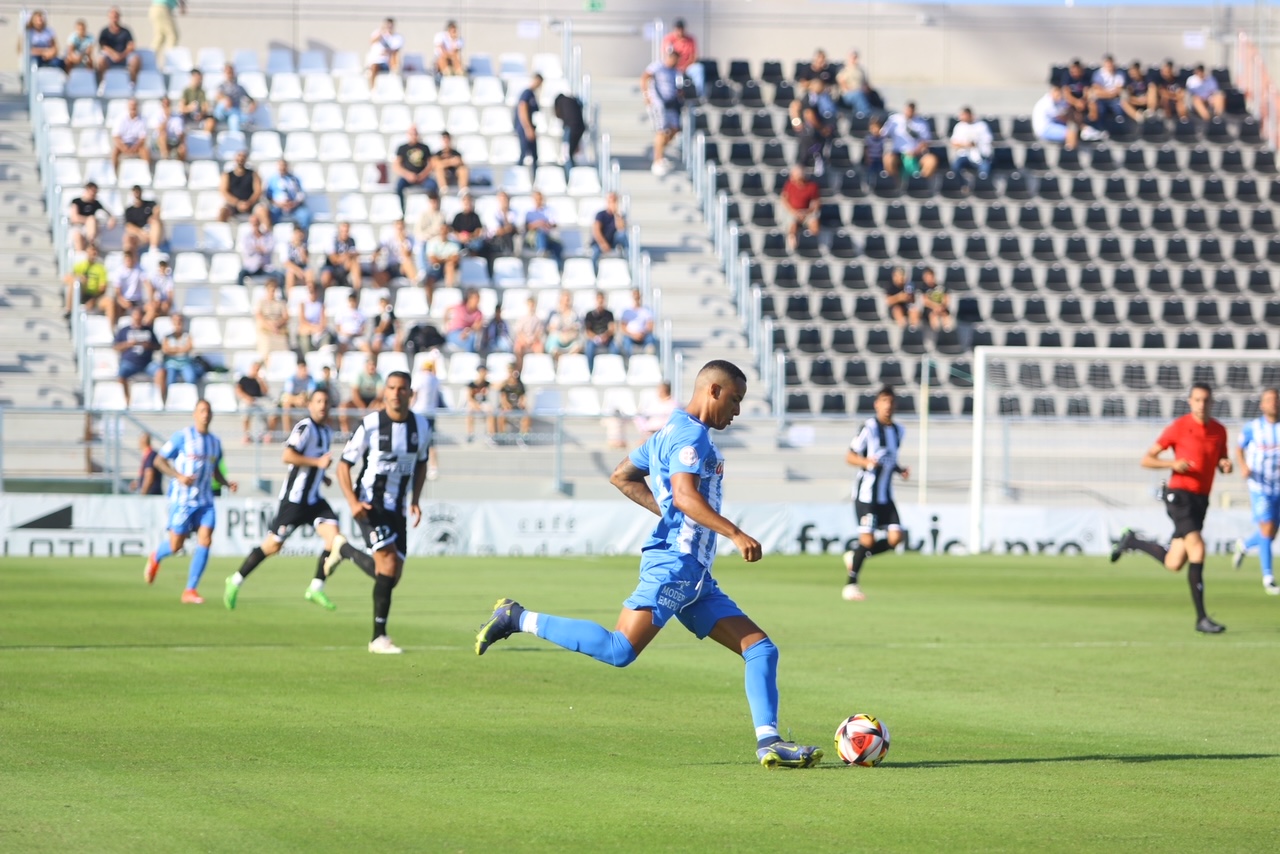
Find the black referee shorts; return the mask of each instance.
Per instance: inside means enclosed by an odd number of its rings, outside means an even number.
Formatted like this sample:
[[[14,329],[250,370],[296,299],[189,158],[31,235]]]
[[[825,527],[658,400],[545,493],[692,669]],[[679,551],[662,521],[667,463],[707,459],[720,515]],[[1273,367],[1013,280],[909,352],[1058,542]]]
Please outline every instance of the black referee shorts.
[[[375,552],[393,546],[401,560],[405,557],[407,545],[407,522],[405,514],[376,507],[367,512],[364,518],[357,518],[356,522],[370,552]]]
[[[855,516],[859,526],[859,533],[873,533],[877,530],[900,529],[900,520],[896,506],[894,502],[878,503],[873,503],[854,501]]]
[[[324,523],[337,524],[338,516],[324,499],[314,504],[300,504],[287,501],[282,501],[270,525],[271,536],[280,543],[284,543],[299,526],[308,525],[315,526]]]
[[[1173,539],[1178,539],[1202,530],[1209,503],[1209,496],[1179,489],[1166,491],[1165,500],[1167,514],[1174,523]]]

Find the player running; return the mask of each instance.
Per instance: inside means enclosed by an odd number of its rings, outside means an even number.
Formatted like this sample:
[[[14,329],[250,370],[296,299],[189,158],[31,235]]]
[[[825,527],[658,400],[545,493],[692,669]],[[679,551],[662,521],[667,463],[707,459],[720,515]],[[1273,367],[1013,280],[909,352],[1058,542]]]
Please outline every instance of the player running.
[[[308,416],[294,426],[286,442],[282,460],[289,467],[279,495],[280,504],[267,536],[247,557],[238,571],[226,579],[223,601],[227,609],[235,609],[239,590],[246,577],[266,558],[279,552],[287,538],[301,525],[312,525],[326,546],[317,563],[316,573],[303,598],[331,611],[336,608],[324,591],[324,582],[344,558],[349,558],[370,576],[375,575],[372,557],[353,548],[339,531],[337,515],[321,495],[321,487],[332,483],[326,472],[332,461],[331,453],[332,431],[328,423],[330,400],[328,390],[320,389],[313,392],[308,401]]]
[[[1247,540],[1237,540],[1233,556],[1233,568],[1239,568],[1248,550],[1256,547],[1259,551],[1264,590],[1270,595],[1280,595],[1280,588],[1276,585],[1273,570],[1272,542],[1275,538],[1280,517],[1280,417],[1280,395],[1275,388],[1263,390],[1260,400],[1261,416],[1246,424],[1240,435],[1236,458],[1241,473],[1248,485],[1252,515],[1259,529]]]
[[[181,551],[189,535],[196,532],[197,544],[192,556],[187,583],[180,600],[187,604],[200,604],[204,601],[196,589],[207,564],[216,518],[212,487],[215,481],[235,492],[238,487],[237,483],[227,480],[222,469],[222,446],[219,438],[208,431],[213,413],[209,402],[202,399],[197,402],[193,414],[194,425],[176,432],[161,449],[155,460],[155,468],[169,478],[170,513],[167,539],[161,542],[150,556],[144,570],[146,584],[153,584],[161,562],[166,558]]]
[[[1170,546],[1166,547],[1138,537],[1127,527],[1110,555],[1113,563],[1126,551],[1142,551],[1150,556],[1175,573],[1189,562],[1188,580],[1197,616],[1196,631],[1212,634],[1224,632],[1226,627],[1208,618],[1204,607],[1203,584],[1203,566],[1206,550],[1201,533],[1216,470],[1228,475],[1233,469],[1228,455],[1226,430],[1221,423],[1210,417],[1212,393],[1208,384],[1198,383],[1192,386],[1188,400],[1190,412],[1172,422],[1145,454],[1141,463],[1144,468],[1172,470],[1164,495],[1167,513],[1175,526]],[[1166,450],[1173,450],[1173,458],[1159,457]]]
[[[859,546],[843,555],[848,578],[841,595],[847,601],[863,601],[865,597],[858,584],[861,568],[867,557],[894,549],[902,541],[903,535],[897,508],[893,500],[892,479],[896,472],[906,481],[910,470],[897,464],[905,432],[904,428],[893,421],[896,403],[893,387],[885,386],[878,392],[874,402],[875,416],[868,419],[846,453],[846,463],[860,470],[853,487],[854,510],[859,526]],[[877,540],[875,535],[878,530],[886,530],[886,539]]]
[[[777,649],[767,635],[722,591],[710,573],[719,534],[729,538],[748,563],[761,559],[761,545],[720,514],[724,459],[712,441],[710,429],[724,430],[738,413],[746,391],[746,377],[735,364],[718,360],[707,363],[698,374],[691,402],[683,409],[675,409],[666,426],[618,465],[610,480],[626,497],[661,518],[642,549],[639,586],[624,603],[614,632],[592,622],[532,612],[510,599],[501,599],[476,637],[476,653],[481,656],[494,643],[522,630],[619,668],[632,663],[673,616],[700,639],[709,637],[745,659],[747,697],[757,737],[757,758],[767,768],[813,766],[822,758],[822,749],[783,741],[778,732]],[[656,498],[645,479],[651,471],[659,487]]]
[[[391,641],[386,631],[393,590],[400,580],[407,548],[406,506],[416,528],[421,519],[420,499],[426,476],[427,458],[432,436],[427,419],[409,409],[411,379],[409,373],[397,371],[388,375],[383,392],[384,409],[365,416],[344,448],[338,467],[338,480],[374,560],[374,618],[373,637],[368,648],[372,654],[399,654],[403,651]],[[362,467],[354,483],[351,468],[358,463]]]

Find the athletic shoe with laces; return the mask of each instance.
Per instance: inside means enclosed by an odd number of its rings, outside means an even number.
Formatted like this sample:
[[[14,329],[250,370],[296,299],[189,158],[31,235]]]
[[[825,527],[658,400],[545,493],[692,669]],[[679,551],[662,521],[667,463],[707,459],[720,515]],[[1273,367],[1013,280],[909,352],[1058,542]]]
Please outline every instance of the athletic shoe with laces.
[[[1247,552],[1247,548],[1243,539],[1237,538],[1233,544],[1232,559],[1232,568],[1239,571]]]
[[[1263,579],[1264,591],[1270,595],[1280,595],[1280,588],[1276,585],[1274,577],[1268,576]]]
[[[306,600],[314,603],[328,610],[332,611],[336,609],[336,605],[329,599],[322,588],[309,588],[303,596]]]
[[[1136,537],[1131,528],[1125,528],[1121,533],[1121,538],[1115,545],[1110,554],[1110,560],[1112,563],[1117,562],[1122,554],[1127,550],[1131,548]]]
[[[520,619],[525,609],[512,599],[504,598],[496,602],[491,617],[482,626],[476,636],[475,650],[477,655],[482,655],[495,642],[509,637],[520,630]]]
[[[325,560],[323,567],[323,571],[326,578],[334,571],[344,558],[341,553],[342,547],[346,545],[348,541],[342,534],[336,534],[332,542],[328,556]]]
[[[239,585],[234,582],[234,575],[228,577],[225,582],[224,595],[223,600],[225,607],[229,610],[235,610],[239,589]]]
[[[185,589],[181,596],[181,602],[185,604],[203,604],[204,600],[195,589]]]
[[[842,598],[846,601],[864,601],[866,597],[861,591],[858,584],[850,582],[845,585],[842,590]]]
[[[404,651],[394,644],[389,637],[385,635],[381,635],[369,643],[368,650],[370,653],[381,654],[400,654]]]
[[[764,747],[758,748],[757,756],[761,764],[767,769],[773,770],[780,767],[791,768],[807,768],[818,764],[823,756],[823,750],[817,747],[809,746],[801,746],[791,742],[779,741]]]
[[[1214,634],[1221,633],[1226,631],[1226,627],[1218,623],[1207,617],[1198,620],[1196,627],[1196,631],[1208,634]]]
[[[147,584],[153,584],[160,565],[154,552],[149,555],[147,563],[144,568],[144,579]]]

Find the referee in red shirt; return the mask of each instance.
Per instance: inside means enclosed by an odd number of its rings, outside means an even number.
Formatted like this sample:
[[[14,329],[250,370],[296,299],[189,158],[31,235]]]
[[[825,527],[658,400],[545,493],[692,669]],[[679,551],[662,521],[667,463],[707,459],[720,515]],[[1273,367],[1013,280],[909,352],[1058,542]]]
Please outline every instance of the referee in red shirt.
[[[1175,526],[1169,547],[1139,538],[1127,527],[1110,555],[1113,563],[1126,551],[1141,551],[1151,556],[1175,573],[1189,562],[1188,580],[1197,616],[1196,631],[1213,634],[1224,632],[1226,627],[1209,618],[1205,612],[1203,590],[1203,567],[1206,550],[1201,532],[1216,471],[1230,473],[1233,467],[1228,454],[1226,430],[1221,423],[1210,417],[1212,391],[1206,383],[1193,384],[1188,400],[1190,412],[1172,422],[1148,450],[1141,461],[1144,468],[1172,470],[1164,497],[1167,512]],[[1173,452],[1172,459],[1159,456],[1167,449]]]

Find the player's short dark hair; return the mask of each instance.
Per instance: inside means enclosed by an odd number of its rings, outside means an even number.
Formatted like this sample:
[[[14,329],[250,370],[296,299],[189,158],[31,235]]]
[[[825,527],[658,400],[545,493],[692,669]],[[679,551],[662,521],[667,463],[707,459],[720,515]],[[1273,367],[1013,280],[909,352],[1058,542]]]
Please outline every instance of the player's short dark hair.
[[[412,379],[408,372],[398,370],[390,373],[387,378],[388,381],[394,378],[400,378],[404,381],[406,385],[411,385]]]
[[[883,397],[887,397],[896,399],[896,393],[893,386],[886,384],[880,388],[876,395],[876,399]]]
[[[1273,387],[1267,387],[1262,390],[1262,392],[1260,396],[1269,393],[1280,395],[1280,389]]]
[[[330,390],[326,387],[319,387],[312,390],[312,391],[308,396],[308,400],[314,399],[315,395],[320,394],[324,394],[331,398],[332,396]]]
[[[1213,393],[1211,385],[1206,382],[1195,382],[1191,387],[1191,391],[1202,390],[1211,395]]]
[[[717,359],[708,362],[700,369],[699,375],[714,371],[720,372],[735,382],[745,386],[747,382],[747,378],[744,372],[735,364],[726,360]]]

